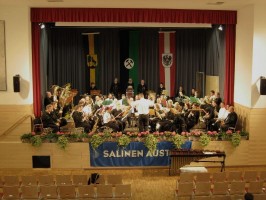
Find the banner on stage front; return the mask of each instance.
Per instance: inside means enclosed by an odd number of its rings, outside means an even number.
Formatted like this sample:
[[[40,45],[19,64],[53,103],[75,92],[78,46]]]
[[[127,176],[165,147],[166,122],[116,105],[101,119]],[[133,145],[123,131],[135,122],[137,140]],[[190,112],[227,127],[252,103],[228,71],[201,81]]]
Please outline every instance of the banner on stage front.
[[[165,141],[158,143],[157,148],[154,152],[150,152],[144,145],[144,143],[140,142],[132,142],[125,148],[119,148],[115,142],[106,142],[99,146],[97,150],[95,150],[90,146],[90,162],[91,166],[100,166],[104,167],[121,166],[169,166],[169,151],[174,148],[173,143]],[[183,148],[190,149],[191,147],[191,142],[189,141],[183,145]]]

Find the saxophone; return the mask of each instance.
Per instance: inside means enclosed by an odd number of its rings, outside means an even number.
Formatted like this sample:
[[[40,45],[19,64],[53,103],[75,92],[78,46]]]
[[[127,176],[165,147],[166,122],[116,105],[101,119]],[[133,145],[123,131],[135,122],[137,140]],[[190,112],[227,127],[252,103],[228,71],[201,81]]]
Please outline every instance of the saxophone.
[[[94,125],[93,126],[92,131],[90,132],[95,133],[96,131],[98,126],[96,125],[98,125],[99,117],[97,117]]]

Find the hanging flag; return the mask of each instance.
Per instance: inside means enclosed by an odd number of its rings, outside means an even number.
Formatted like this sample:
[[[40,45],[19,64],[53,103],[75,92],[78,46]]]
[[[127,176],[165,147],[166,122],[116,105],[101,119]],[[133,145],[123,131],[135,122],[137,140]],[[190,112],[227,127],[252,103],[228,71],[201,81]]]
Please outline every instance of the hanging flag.
[[[132,79],[134,83],[135,94],[136,92],[138,82],[139,84],[138,75],[139,54],[139,50],[140,32],[138,31],[134,31],[122,30],[124,31],[120,31],[120,84],[125,88],[121,88],[125,91],[122,92],[125,92],[127,84],[129,78],[133,78]]]
[[[166,89],[170,97],[174,97],[175,95],[175,88],[176,68],[176,56],[175,31],[171,31],[167,32],[159,32],[159,55],[160,75],[160,82],[164,83]]]
[[[98,57],[97,44],[99,33],[88,33],[88,52],[86,60],[87,60],[87,66],[89,67],[90,71],[90,83],[92,83],[92,82],[96,84],[97,87],[99,82],[98,77],[97,79],[99,72],[98,61]]]

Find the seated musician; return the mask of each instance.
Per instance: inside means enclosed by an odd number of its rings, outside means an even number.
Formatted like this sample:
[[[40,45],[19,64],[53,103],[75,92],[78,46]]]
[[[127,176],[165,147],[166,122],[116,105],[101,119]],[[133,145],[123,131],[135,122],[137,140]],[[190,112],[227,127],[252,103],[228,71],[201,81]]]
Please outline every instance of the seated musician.
[[[90,132],[92,128],[92,124],[86,117],[82,111],[83,107],[83,105],[80,105],[80,104],[76,106],[75,110],[72,115],[73,121],[74,119],[75,126],[76,128],[81,127],[83,127],[85,132]]]
[[[144,94],[145,97],[147,97],[147,93],[148,89],[147,85],[144,80],[140,80],[142,81],[138,84],[137,91],[137,93],[140,94],[140,93]]]
[[[218,114],[218,116],[212,120],[211,129],[209,130],[214,131],[218,131],[219,127],[220,127],[220,123],[226,119],[228,115],[229,111],[228,113],[228,110],[226,110],[224,102],[221,102],[220,104],[220,108]]]
[[[234,112],[234,107],[232,106],[230,106],[228,110],[229,111],[228,115],[225,120],[221,123],[220,129],[223,131],[227,131],[229,127],[235,127],[237,122],[238,117],[235,111]]]
[[[122,106],[119,101],[117,101],[113,108],[111,112],[111,116],[112,115],[115,117],[116,121],[116,123],[120,126],[122,126],[121,130],[124,130],[126,124],[127,118],[126,113],[127,115],[126,111],[127,111],[125,106]]]
[[[165,89],[165,88],[162,82],[161,82],[157,91],[157,95],[160,96],[161,96],[163,92]]]
[[[185,98],[185,91],[184,91],[182,86],[180,86],[178,92],[177,90],[176,97],[180,100],[181,100]]]
[[[46,95],[44,99],[44,108],[47,108],[45,107],[53,102],[53,97],[50,91],[48,91],[47,90]]]
[[[46,106],[46,110],[43,113],[41,117],[42,119],[43,127],[46,128],[52,128],[52,131],[55,133],[59,131],[59,126],[60,124],[55,120],[54,119],[52,114],[53,108],[54,107],[50,104]]]
[[[205,116],[204,114],[203,119],[206,125],[208,131],[209,130],[211,129],[212,120],[213,120],[215,116],[214,111],[214,107],[210,106],[212,105],[207,105],[209,106],[206,106],[204,110],[205,110]]]
[[[53,107],[53,111],[51,113],[54,120],[58,122],[60,127],[67,125],[67,120],[65,118],[61,117],[62,113],[62,110],[61,112],[58,106],[58,103],[56,102],[52,102],[51,104]]]
[[[192,105],[192,109],[191,110],[189,109],[185,116],[186,116],[187,126],[187,130],[190,131],[190,129],[198,123],[200,115],[200,109],[198,104],[197,103],[193,103]]]
[[[103,125],[113,129],[114,132],[122,131],[122,124],[118,123],[115,118],[111,113],[111,111],[112,111],[110,107],[106,107],[105,109],[105,113],[103,115]]]

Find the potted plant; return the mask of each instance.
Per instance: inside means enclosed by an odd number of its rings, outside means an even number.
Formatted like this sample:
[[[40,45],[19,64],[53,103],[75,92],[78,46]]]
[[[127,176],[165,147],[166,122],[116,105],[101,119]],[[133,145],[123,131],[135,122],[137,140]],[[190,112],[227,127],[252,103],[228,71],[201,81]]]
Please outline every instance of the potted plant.
[[[40,147],[42,143],[42,139],[41,139],[40,135],[34,135],[34,136],[30,138],[31,145],[35,147]]]
[[[148,134],[145,139],[144,144],[148,149],[150,152],[154,152],[157,148],[158,138],[156,137],[152,134]]]
[[[96,134],[92,135],[92,136],[90,140],[90,143],[93,149],[96,150],[104,141],[103,137],[99,134]]]
[[[122,136],[118,138],[117,143],[118,141],[118,146],[123,147],[123,148],[127,146],[129,145],[127,144],[129,144],[131,140],[130,139],[127,135],[122,135]]]
[[[177,134],[174,136],[173,136],[171,140],[175,147],[175,148],[180,149],[181,149],[181,147],[185,142],[186,138],[185,140],[185,136]]]
[[[57,144],[59,147],[60,148],[64,150],[67,146],[69,141],[68,140],[66,136],[64,135],[62,135],[58,137]]]
[[[210,136],[209,136],[206,134],[202,134],[199,139],[199,141],[201,145],[201,146],[206,147],[209,143],[211,140]]]
[[[231,139],[232,145],[235,147],[239,146],[239,145],[241,141],[241,135],[238,133],[233,133]]]

